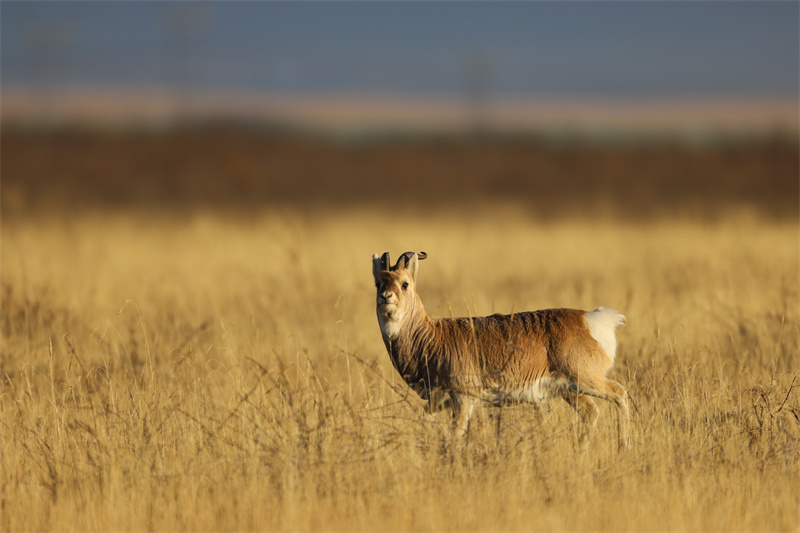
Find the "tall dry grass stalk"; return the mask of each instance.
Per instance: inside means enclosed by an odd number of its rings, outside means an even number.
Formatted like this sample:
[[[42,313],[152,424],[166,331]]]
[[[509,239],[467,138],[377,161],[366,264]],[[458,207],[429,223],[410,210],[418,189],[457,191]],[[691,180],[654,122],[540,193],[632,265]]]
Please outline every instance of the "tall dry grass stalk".
[[[223,216],[87,215],[6,221],[2,228],[2,369],[0,426],[2,530],[797,530],[800,492],[800,372],[798,368],[798,230],[794,223],[767,222],[739,212],[711,224],[678,219],[637,223],[608,220],[565,220],[545,223],[507,205],[421,216],[366,210],[337,213],[271,212],[250,221]],[[628,325],[620,330],[618,359],[612,374],[631,392],[633,449],[619,454],[614,446],[613,411],[605,404],[588,452],[576,449],[577,418],[565,403],[546,406],[541,426],[529,406],[484,410],[474,416],[467,443],[454,441],[446,413],[430,417],[394,371],[382,345],[375,315],[370,260],[372,252],[424,250],[429,254],[417,286],[430,315],[488,314],[558,306],[584,308],[611,305],[628,315]]]

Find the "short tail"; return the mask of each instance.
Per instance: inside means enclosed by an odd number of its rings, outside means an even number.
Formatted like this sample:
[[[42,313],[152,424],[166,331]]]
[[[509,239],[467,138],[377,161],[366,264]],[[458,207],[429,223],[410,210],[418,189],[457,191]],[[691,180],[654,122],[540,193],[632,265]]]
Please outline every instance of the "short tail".
[[[596,341],[611,360],[615,358],[617,345],[615,332],[616,328],[626,322],[626,317],[615,309],[604,307],[600,307],[595,310],[584,314],[584,319],[592,337]]]

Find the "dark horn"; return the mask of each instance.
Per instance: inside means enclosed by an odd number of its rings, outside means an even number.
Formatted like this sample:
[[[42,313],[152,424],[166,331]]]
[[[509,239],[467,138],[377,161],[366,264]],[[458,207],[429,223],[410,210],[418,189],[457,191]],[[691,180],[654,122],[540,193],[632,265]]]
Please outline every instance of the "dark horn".
[[[412,257],[416,255],[419,260],[425,259],[428,255],[424,252],[417,253],[413,252],[404,252],[398,259],[397,263],[394,268],[395,270],[399,268],[406,268]]]
[[[390,257],[388,252],[386,252],[382,255],[381,260],[381,269],[384,270],[389,270],[390,266]]]

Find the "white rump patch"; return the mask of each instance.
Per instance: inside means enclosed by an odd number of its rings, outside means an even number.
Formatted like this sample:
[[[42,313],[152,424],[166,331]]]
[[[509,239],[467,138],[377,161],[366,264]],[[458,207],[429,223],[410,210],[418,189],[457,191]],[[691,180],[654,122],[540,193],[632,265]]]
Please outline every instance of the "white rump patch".
[[[625,316],[614,309],[604,307],[600,307],[595,310],[584,314],[584,319],[589,329],[591,336],[601,347],[613,362],[615,358],[617,344],[615,332],[616,328],[626,322]]]

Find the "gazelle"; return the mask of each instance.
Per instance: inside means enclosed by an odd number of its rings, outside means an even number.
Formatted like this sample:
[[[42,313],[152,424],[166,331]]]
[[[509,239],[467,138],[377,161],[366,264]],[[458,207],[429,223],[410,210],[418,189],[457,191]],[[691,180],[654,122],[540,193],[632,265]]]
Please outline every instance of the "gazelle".
[[[432,412],[448,407],[452,408],[457,434],[463,436],[467,431],[473,409],[480,403],[499,405],[511,402],[541,403],[554,398],[564,398],[582,418],[580,441],[584,441],[596,423],[599,411],[591,397],[612,401],[616,405],[619,445],[627,447],[629,414],[627,392],[621,384],[606,377],[614,362],[617,347],[615,329],[625,322],[625,316],[613,309],[602,307],[590,312],[572,309],[552,309],[473,318],[432,318],[428,316],[416,291],[419,261],[428,257],[425,253],[406,252],[391,266],[388,252],[380,256],[373,254],[373,273],[377,294],[377,315],[384,343],[394,366],[409,386],[428,402],[425,411]]]

